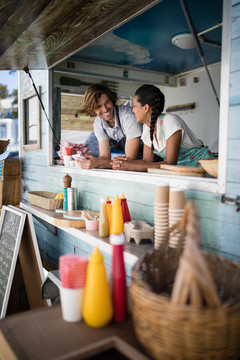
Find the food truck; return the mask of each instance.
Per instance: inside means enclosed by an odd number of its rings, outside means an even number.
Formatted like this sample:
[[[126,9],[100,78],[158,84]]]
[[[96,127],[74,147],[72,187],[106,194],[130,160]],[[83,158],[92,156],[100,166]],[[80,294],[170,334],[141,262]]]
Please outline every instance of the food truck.
[[[105,266],[110,272],[111,264],[111,246],[108,241],[71,227],[65,227],[51,221],[53,214],[29,204],[28,192],[48,191],[56,193],[63,192],[63,177],[69,174],[78,195],[78,209],[100,210],[100,198],[109,197],[112,201],[123,193],[127,199],[129,209],[132,219],[146,222],[154,227],[154,198],[156,183],[168,183],[170,187],[184,189],[186,200],[194,200],[200,216],[201,249],[240,262],[239,236],[240,232],[239,212],[240,208],[240,129],[239,125],[240,103],[240,67],[238,57],[240,53],[240,4],[239,0],[186,1],[170,0],[68,2],[67,6],[62,2],[53,1],[34,1],[29,10],[12,2],[6,6],[14,19],[21,17],[25,21],[12,23],[6,15],[1,33],[9,35],[4,37],[0,59],[0,69],[19,70],[19,102],[20,140],[19,153],[21,161],[21,208],[34,215],[34,222],[39,248],[43,261],[50,270],[58,269],[59,256],[68,253],[87,255],[91,254],[97,244],[104,255]],[[64,141],[71,145],[87,144],[92,153],[98,155],[98,145],[94,136],[94,117],[78,115],[87,87],[99,83],[117,92],[120,104],[132,106],[134,93],[142,84],[152,84],[160,88],[165,96],[164,113],[177,113],[213,153],[217,162],[216,170],[206,169],[205,176],[197,176],[193,173],[187,175],[177,170],[149,172],[121,171],[109,169],[82,169],[73,162],[69,166],[65,166],[59,152]],[[127,278],[130,284],[132,269],[138,258],[151,248],[153,244],[136,245],[131,242],[126,245],[124,256]]]

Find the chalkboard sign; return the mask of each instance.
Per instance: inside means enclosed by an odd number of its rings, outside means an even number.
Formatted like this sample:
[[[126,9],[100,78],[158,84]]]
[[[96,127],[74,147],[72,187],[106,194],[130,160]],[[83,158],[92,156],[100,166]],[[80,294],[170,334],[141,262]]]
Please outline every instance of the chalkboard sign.
[[[26,218],[19,250],[19,257],[23,276],[30,309],[51,305],[51,300],[42,300],[42,285],[45,281],[45,277],[44,273],[40,254],[36,235],[34,225],[32,214],[21,209],[15,207],[11,205],[8,205],[8,208],[14,209],[21,213],[26,214]]]
[[[5,317],[11,288],[19,250],[22,235],[25,222],[26,214],[18,212],[16,210],[3,206],[0,221],[0,319]]]

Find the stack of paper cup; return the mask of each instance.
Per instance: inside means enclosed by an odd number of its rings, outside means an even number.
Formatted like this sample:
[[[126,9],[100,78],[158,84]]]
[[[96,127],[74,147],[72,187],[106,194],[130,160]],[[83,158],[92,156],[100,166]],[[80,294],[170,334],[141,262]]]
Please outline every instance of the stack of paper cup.
[[[170,228],[175,224],[181,222],[181,221],[183,217],[185,202],[185,193],[183,189],[177,188],[172,188],[170,189],[169,200],[169,228]],[[169,247],[176,248],[180,239],[180,235],[181,236],[179,231],[174,231],[170,233],[169,240]]]
[[[157,250],[161,245],[167,241],[168,241],[168,232],[169,228],[168,223],[169,223],[168,219],[169,197],[169,185],[166,183],[158,183],[155,188],[154,211],[154,232],[155,230],[154,239],[154,246]]]

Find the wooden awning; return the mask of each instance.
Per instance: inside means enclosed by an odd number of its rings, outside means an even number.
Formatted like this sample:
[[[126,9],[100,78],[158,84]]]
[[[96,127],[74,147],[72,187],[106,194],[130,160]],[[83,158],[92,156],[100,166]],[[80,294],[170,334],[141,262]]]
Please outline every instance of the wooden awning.
[[[51,0],[10,0],[6,1],[1,1],[0,8],[0,70],[21,70],[27,67],[30,69],[48,69],[67,58],[108,31],[113,29],[159,2],[159,0]]]

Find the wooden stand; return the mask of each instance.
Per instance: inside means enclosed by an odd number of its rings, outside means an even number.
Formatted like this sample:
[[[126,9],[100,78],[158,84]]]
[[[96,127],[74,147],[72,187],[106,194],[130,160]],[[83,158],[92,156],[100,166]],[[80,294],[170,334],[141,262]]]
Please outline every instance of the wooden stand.
[[[0,182],[0,207],[1,209],[3,205],[15,205],[19,204],[21,199],[20,192],[20,159],[10,158],[9,158],[5,160],[3,167],[3,171],[2,176]]]

